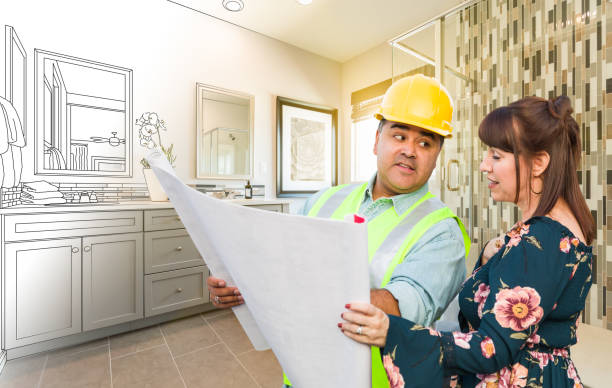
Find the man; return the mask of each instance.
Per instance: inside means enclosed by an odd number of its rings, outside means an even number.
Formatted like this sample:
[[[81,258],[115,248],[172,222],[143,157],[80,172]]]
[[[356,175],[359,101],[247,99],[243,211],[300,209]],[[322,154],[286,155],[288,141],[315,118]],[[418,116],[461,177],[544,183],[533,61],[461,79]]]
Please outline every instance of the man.
[[[447,91],[437,80],[420,75],[400,79],[387,90],[376,118],[380,120],[373,151],[377,158],[377,173],[368,183],[337,186],[319,192],[307,201],[303,210],[303,215],[341,219],[356,212],[368,222],[368,241],[370,268],[371,302],[389,314],[398,315],[420,324],[429,325],[440,316],[456,293],[465,276],[465,260],[469,247],[469,240],[461,221],[441,202],[428,192],[428,180],[432,173],[445,138],[451,135],[452,103]],[[207,281],[213,303],[218,307],[231,307],[244,302],[238,288],[226,287],[223,280],[211,277]],[[372,388],[389,387],[378,349],[372,348]],[[285,377],[286,386],[291,385]]]

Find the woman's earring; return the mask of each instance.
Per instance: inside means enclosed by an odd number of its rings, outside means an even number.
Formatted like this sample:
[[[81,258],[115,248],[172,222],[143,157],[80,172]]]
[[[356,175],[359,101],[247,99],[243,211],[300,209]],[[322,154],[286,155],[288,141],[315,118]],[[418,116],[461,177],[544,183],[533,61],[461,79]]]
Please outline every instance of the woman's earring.
[[[537,179],[541,181],[542,182],[539,186],[539,191],[535,191],[532,184],[531,189],[532,193],[538,195],[542,194],[543,188],[542,190],[543,184],[543,180],[541,176],[536,176],[535,175],[534,180]]]

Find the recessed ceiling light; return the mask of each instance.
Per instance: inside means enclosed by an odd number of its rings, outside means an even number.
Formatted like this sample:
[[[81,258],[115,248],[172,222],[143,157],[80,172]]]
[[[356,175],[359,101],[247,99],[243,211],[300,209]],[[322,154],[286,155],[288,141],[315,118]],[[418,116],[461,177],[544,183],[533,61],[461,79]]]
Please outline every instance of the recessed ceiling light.
[[[224,8],[230,11],[235,12],[241,11],[244,7],[244,4],[242,0],[223,0],[222,3]]]
[[[308,5],[312,3],[312,0],[296,0],[299,4],[304,5]]]

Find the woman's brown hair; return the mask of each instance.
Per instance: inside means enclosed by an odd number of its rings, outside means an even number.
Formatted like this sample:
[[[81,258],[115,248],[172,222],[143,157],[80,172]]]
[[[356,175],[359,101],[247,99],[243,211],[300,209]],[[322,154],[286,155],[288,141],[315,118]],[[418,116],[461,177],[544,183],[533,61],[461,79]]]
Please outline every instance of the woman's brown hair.
[[[544,216],[550,212],[559,198],[564,198],[580,226],[589,246],[595,237],[595,225],[592,215],[580,190],[576,171],[580,161],[581,153],[580,130],[578,124],[571,115],[573,111],[570,100],[567,96],[561,96],[551,100],[535,97],[527,97],[500,108],[495,109],[486,116],[479,127],[479,136],[482,142],[489,146],[514,154],[516,174],[516,185],[515,204],[518,200],[521,174],[519,164],[519,154],[525,161],[531,177],[531,163],[534,156],[540,152],[545,151],[550,155],[549,165],[541,175],[542,189],[539,202],[532,216]],[[533,191],[529,179],[528,190]]]

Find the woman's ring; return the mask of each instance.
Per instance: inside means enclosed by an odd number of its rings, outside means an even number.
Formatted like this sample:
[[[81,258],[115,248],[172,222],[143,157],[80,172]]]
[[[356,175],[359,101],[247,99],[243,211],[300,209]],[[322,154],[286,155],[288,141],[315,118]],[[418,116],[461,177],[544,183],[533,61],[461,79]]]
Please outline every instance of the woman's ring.
[[[358,326],[357,331],[356,329],[356,334],[361,335],[362,333],[362,326]]]
[[[220,302],[219,296],[215,296],[214,301],[215,299],[215,303],[219,304]]]

